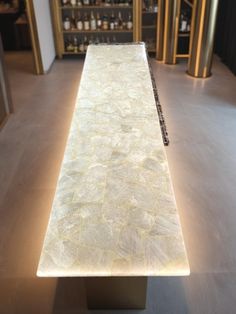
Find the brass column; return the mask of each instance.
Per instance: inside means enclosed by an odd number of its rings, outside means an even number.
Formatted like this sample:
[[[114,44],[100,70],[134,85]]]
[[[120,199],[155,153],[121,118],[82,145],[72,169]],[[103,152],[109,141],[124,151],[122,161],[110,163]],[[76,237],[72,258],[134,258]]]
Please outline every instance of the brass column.
[[[41,52],[38,34],[37,25],[35,14],[34,5],[33,0],[26,0],[26,9],[29,26],[31,39],[32,44],[32,48],[35,66],[36,75],[37,74],[44,74]]]
[[[176,62],[176,55],[178,40],[178,36],[179,20],[180,10],[181,0],[166,0],[165,3],[165,19],[164,40],[163,57],[163,61],[168,64],[175,64]]]
[[[133,18],[134,22],[133,33],[133,40],[134,42],[138,42],[142,40],[142,32],[141,28],[142,22],[142,1],[133,1]]]
[[[165,16],[165,0],[158,0],[158,8],[157,27],[157,48],[156,46],[157,53],[156,57],[158,61],[163,61],[163,57],[164,41],[164,34]]]
[[[216,19],[217,16],[218,0],[194,0],[192,27],[190,43],[190,56],[188,66],[188,74],[195,77],[205,78],[211,75],[211,71],[213,51],[214,38]]]

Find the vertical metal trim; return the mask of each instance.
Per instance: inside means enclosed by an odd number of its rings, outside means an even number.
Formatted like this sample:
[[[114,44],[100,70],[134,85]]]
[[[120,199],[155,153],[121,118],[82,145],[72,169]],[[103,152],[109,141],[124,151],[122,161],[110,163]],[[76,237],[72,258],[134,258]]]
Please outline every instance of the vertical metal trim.
[[[174,52],[173,61],[174,65],[176,63],[176,59],[178,44],[178,40],[179,26],[179,22],[181,6],[181,0],[177,2],[177,11],[175,15],[175,35]]]
[[[192,52],[192,49],[193,37],[195,30],[194,32],[195,26],[196,13],[197,1],[199,0],[194,0],[193,4],[192,15],[191,24],[190,37],[189,52],[189,56],[191,56]],[[188,68],[190,63],[190,58],[188,60]]]
[[[169,7],[169,0],[166,0],[165,13],[164,22],[165,20],[164,27],[164,40],[163,55],[163,60],[165,63],[166,58],[167,42],[167,33],[168,19],[169,11],[168,13]]]
[[[158,0],[158,5],[157,24],[157,29],[156,48],[156,52],[157,50],[156,56],[157,60],[162,61],[163,61],[164,57],[164,42],[165,16],[165,0]]]
[[[0,36],[0,86],[1,84],[0,88],[2,89],[2,94],[4,101],[3,107],[5,108],[6,115],[10,115],[9,114],[14,112],[12,97],[11,93],[10,86],[6,69],[5,63],[4,52],[2,42],[1,33]]]
[[[51,12],[53,27],[54,35],[54,39],[55,43],[56,51],[57,56],[61,59],[63,55],[64,51],[64,42],[61,24],[62,21],[61,20],[60,7],[58,1],[58,0],[50,1]]]
[[[142,40],[141,36],[142,32],[141,28],[142,22],[142,2],[140,1],[136,1],[134,0],[133,3],[133,17],[134,21],[133,30],[133,41],[138,42]]]
[[[211,76],[211,71],[213,51],[214,39],[215,27],[217,14],[218,4],[219,0],[195,0],[194,6],[192,28],[190,46],[190,56],[188,66],[188,74],[194,77],[205,78]]]
[[[202,0],[200,18],[199,35],[197,46],[196,59],[195,70],[194,72],[195,76],[198,76],[200,60],[201,50],[202,45],[203,31],[204,25],[204,21],[206,6],[206,0]]]
[[[180,8],[181,0],[166,0],[165,16],[165,20],[164,41],[164,54],[163,52],[164,57],[163,59],[165,63],[170,64],[175,64],[176,62],[176,56],[178,40],[178,25]]]
[[[32,45],[33,54],[34,58],[35,68],[36,74],[44,74],[42,59],[41,52],[38,35],[37,26],[34,9],[33,0],[26,0],[26,8],[27,14],[30,30],[31,39]]]

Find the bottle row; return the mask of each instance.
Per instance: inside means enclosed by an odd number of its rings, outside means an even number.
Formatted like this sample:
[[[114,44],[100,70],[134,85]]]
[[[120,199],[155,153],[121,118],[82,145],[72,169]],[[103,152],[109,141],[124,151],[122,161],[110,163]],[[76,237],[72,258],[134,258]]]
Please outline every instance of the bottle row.
[[[190,32],[191,28],[191,16],[190,16],[184,11],[182,11],[180,16],[179,29],[180,32]]]
[[[155,13],[158,12],[158,5],[157,0],[143,0],[143,3],[142,8],[144,12],[151,12]]]
[[[63,27],[65,31],[77,30],[80,31],[92,31],[101,30],[105,31],[110,30],[127,30],[131,31],[133,28],[132,16],[130,13],[128,16],[128,20],[124,19],[120,11],[116,17],[113,11],[109,17],[107,14],[100,16],[100,12],[97,12],[96,19],[93,10],[89,15],[85,12],[83,16],[78,11],[76,16],[73,10],[71,17],[66,16],[63,21]]]
[[[77,7],[86,6],[117,6],[115,5],[124,6],[131,6],[132,4],[132,0],[62,0],[62,6],[74,6],[72,7],[79,6]]]
[[[95,44],[106,43],[108,44],[113,43],[117,43],[116,35],[111,37],[109,36],[105,37],[103,35],[100,39],[98,36],[95,38],[93,36],[89,37],[85,36],[82,38],[77,37],[79,36],[68,36],[65,41],[64,43],[65,45],[65,51],[69,53],[86,53],[87,49],[89,44]]]
[[[86,53],[89,44],[103,44],[107,43],[108,44],[113,43],[117,43],[117,39],[115,35],[111,37],[109,36],[105,37],[103,35],[100,39],[97,35],[96,37],[90,36],[91,37],[85,36],[81,38],[77,36],[68,36],[64,42],[65,46],[65,51],[69,53]],[[156,43],[153,38],[148,38],[144,41],[146,42],[146,46],[148,50],[155,51],[156,47]]]

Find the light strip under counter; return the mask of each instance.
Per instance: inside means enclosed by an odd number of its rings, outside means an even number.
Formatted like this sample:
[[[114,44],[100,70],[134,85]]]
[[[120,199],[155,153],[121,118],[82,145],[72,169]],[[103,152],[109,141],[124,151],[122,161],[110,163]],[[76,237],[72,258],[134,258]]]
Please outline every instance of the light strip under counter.
[[[172,185],[153,93],[152,83],[144,44],[128,44],[126,45],[92,45],[88,48],[69,135],[61,168],[55,196],[38,268],[37,275],[47,277],[126,276],[171,276],[186,275],[190,272]]]

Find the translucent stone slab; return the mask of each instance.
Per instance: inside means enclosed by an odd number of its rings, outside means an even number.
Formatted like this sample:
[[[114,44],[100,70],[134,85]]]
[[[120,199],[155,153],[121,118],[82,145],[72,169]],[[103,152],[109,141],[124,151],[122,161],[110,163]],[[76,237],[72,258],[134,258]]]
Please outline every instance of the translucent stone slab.
[[[37,272],[38,276],[136,276],[189,275],[189,268],[173,191],[156,108],[151,79],[144,45],[140,44],[133,45],[92,45],[88,49],[67,144],[58,182],[53,206]]]

